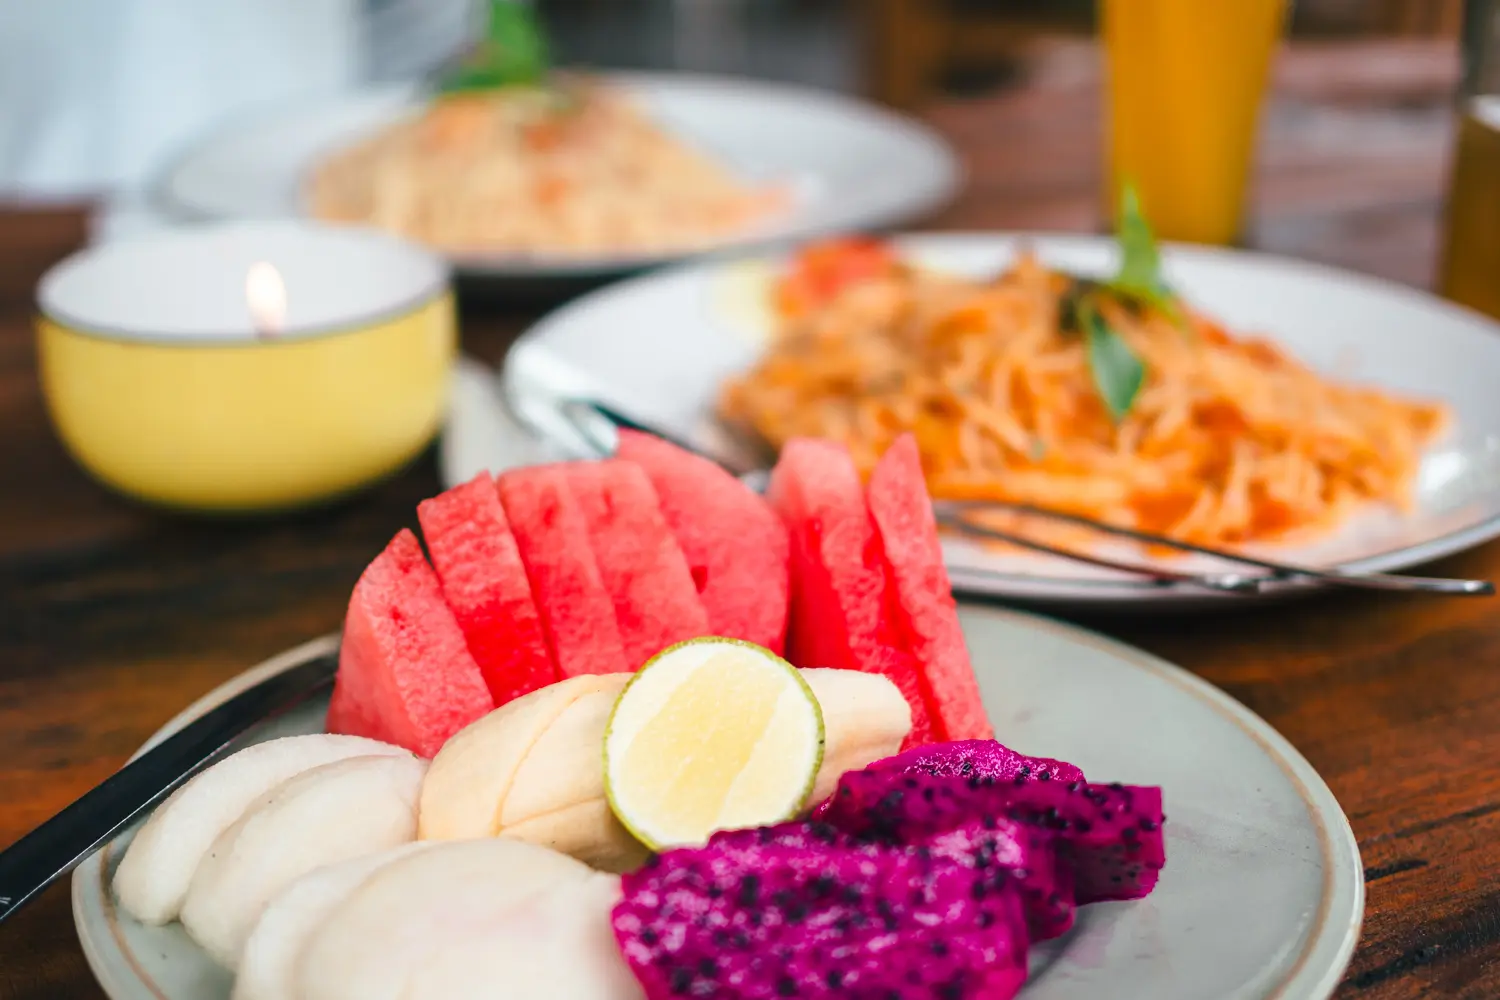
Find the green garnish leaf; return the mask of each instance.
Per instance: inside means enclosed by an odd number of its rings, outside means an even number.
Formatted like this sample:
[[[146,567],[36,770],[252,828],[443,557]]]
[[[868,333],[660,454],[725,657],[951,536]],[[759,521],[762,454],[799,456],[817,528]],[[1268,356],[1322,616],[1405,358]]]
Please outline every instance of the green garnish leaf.
[[[1185,321],[1175,295],[1162,277],[1160,254],[1152,229],[1143,212],[1138,194],[1133,184],[1127,181],[1122,190],[1116,236],[1121,255],[1120,271],[1106,285],[1117,294],[1160,311],[1180,325]]]
[[[1160,256],[1152,230],[1141,209],[1139,197],[1133,186],[1127,182],[1123,189],[1116,237],[1122,257],[1117,276],[1104,282],[1075,276],[1059,302],[1059,325],[1062,331],[1085,338],[1091,374],[1097,391],[1112,419],[1118,423],[1128,415],[1145,381],[1145,363],[1110,324],[1099,309],[1099,301],[1107,295],[1120,305],[1155,308],[1180,325],[1186,321],[1177,299],[1162,277]]]
[[[1084,309],[1091,305],[1092,297],[1101,286],[1098,282],[1088,278],[1074,276],[1070,278],[1070,283],[1059,303],[1059,327],[1065,333],[1081,334],[1085,331]]]
[[[1144,382],[1145,366],[1129,345],[1111,328],[1092,301],[1085,299],[1077,313],[1083,324],[1091,372],[1095,386],[1112,419],[1118,423],[1128,414]]]
[[[540,84],[549,70],[550,54],[546,36],[529,2],[525,0],[490,0],[489,23],[484,37],[454,73],[443,82],[440,89],[446,94]]]
[[[1145,293],[1159,293],[1167,291],[1161,276],[1160,256],[1152,230],[1142,211],[1139,196],[1133,185],[1127,181],[1122,190],[1116,236],[1122,255],[1120,269],[1113,282],[1124,289],[1136,290]]]

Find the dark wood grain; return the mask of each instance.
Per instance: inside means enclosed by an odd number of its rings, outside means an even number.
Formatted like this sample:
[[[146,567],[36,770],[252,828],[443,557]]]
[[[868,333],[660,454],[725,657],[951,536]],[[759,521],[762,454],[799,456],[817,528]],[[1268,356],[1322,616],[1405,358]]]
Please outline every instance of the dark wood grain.
[[[64,454],[48,426],[36,378],[27,300],[20,294],[45,264],[83,237],[82,212],[0,212],[0,845],[11,842],[116,769],[149,734],[192,699],[262,658],[338,626],[349,589],[365,563],[439,486],[432,455],[353,501],[290,518],[230,522],[169,516],[124,502],[91,483]],[[1367,865],[1369,903],[1364,938],[1339,996],[1383,1000],[1444,996],[1492,1000],[1500,991],[1500,729],[1500,606],[1492,601],[1447,601],[1345,593],[1282,607],[1178,618],[1087,618],[1084,623],[1182,663],[1243,701],[1284,733],[1325,777],[1351,818]],[[1449,133],[1448,98],[1457,68],[1451,51],[1430,46],[1366,47],[1302,49],[1281,65],[1259,175],[1255,244],[1422,285],[1431,274]],[[957,141],[972,172],[970,190],[933,224],[964,228],[1091,229],[1097,225],[1097,69],[1089,49],[1066,46],[1043,52],[1018,90],[934,108],[928,117]],[[74,936],[64,885],[0,928],[0,1000],[98,996]],[[532,313],[487,305],[465,309],[465,349],[493,362]],[[1448,575],[1500,578],[1500,545],[1487,545],[1433,568]]]
[[[852,5],[864,37],[863,75],[867,91],[886,104],[906,110],[921,104],[941,89],[944,78],[970,73],[1002,72],[1038,38],[1061,34],[1087,34],[1094,28],[1096,4],[1056,0],[858,0]],[[1292,6],[1291,29],[1294,37],[1377,39],[1456,39],[1461,31],[1465,0],[1300,0]]]

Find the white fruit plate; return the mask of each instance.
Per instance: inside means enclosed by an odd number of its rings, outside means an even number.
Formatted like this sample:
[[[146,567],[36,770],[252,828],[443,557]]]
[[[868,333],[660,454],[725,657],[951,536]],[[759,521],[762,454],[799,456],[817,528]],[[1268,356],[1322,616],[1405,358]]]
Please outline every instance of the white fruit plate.
[[[1292,746],[1248,710],[1205,682],[1139,650],[1052,620],[972,605],[960,612],[985,702],[1000,739],[1020,751],[1074,761],[1094,780],[1161,785],[1165,795],[1167,863],[1156,891],[1144,901],[1084,906],[1073,931],[1032,951],[1032,978],[1020,995],[1027,1000],[1322,1000],[1332,994],[1354,950],[1363,911],[1364,890],[1360,857],[1349,824],[1327,786]],[[113,1000],[225,1000],[232,981],[177,926],[145,927],[116,909],[108,883],[131,833],[79,866],[73,880],[74,915],[87,960]],[[260,678],[336,647],[331,637],[294,649],[232,680],[183,712],[152,739],[159,739]],[[308,704],[254,735],[254,740],[321,730],[325,703]]]

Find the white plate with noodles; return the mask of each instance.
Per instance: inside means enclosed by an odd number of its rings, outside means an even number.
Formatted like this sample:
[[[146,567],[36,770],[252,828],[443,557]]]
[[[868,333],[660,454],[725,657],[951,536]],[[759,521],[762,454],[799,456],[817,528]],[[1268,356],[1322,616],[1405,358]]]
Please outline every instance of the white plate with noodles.
[[[1100,361],[1088,337],[1057,318],[1076,276],[1109,279],[1121,256],[1109,238],[975,234],[915,236],[890,243],[899,265],[794,319],[779,312],[797,299],[790,258],[701,263],[643,276],[578,299],[541,321],[514,346],[502,382],[511,412],[543,442],[529,459],[585,453],[587,446],[554,407],[559,398],[589,396],[711,451],[750,435],[770,445],[796,434],[840,437],[867,467],[896,433],[915,429],[935,497],[1014,499],[1279,561],[1360,572],[1392,571],[1428,562],[1500,535],[1500,395],[1490,385],[1500,366],[1500,327],[1482,317],[1415,290],[1305,262],[1219,249],[1168,246],[1162,264],[1178,316],[1100,298],[1108,335]],[[1014,599],[1109,604],[1189,604],[1247,599],[952,536],[944,542],[951,578],[960,592]],[[1166,554],[1037,520],[1003,523],[1058,546],[1181,570],[1243,569],[1204,556]],[[445,455],[445,476],[453,483],[494,460],[472,428],[449,427],[467,443]],[[1139,363],[1141,378],[1119,418],[1121,356]],[[1312,583],[1268,586],[1270,594],[1312,590]]]
[[[960,178],[957,160],[945,142],[925,126],[844,96],[778,84],[683,74],[611,73],[557,77],[546,90],[516,88],[430,100],[425,90],[403,85],[267,111],[208,134],[172,162],[153,185],[154,202],[171,218],[187,219],[301,216],[384,228],[444,252],[461,274],[503,278],[599,277],[706,252],[796,241],[848,230],[887,227],[920,216],[951,198]]]

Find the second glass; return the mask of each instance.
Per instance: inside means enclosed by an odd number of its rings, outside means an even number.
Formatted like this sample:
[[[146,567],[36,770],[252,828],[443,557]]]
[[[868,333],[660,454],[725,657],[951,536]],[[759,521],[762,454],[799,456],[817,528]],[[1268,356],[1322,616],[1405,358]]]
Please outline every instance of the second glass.
[[[1158,235],[1164,239],[1215,244],[1235,243],[1242,236],[1247,184],[1271,57],[1281,37],[1289,3],[1282,0],[1100,0],[1106,63],[1109,204],[1115,205],[1123,181],[1133,182]]]
[[[1448,198],[1445,245],[1439,269],[1439,286],[1443,295],[1500,320],[1500,0],[1467,0],[1463,44],[1465,74],[1460,94],[1460,119]]]

